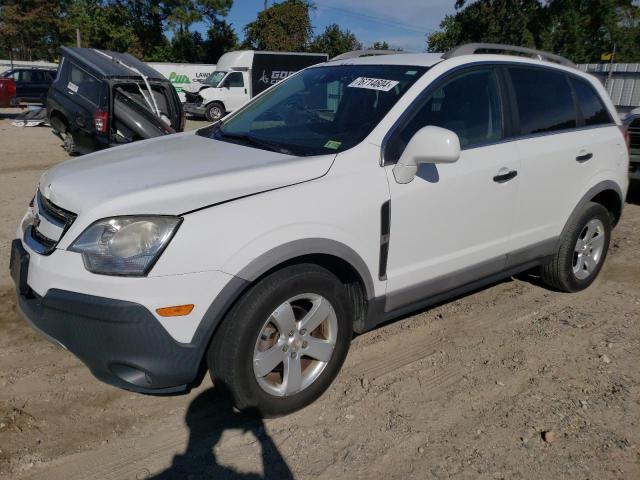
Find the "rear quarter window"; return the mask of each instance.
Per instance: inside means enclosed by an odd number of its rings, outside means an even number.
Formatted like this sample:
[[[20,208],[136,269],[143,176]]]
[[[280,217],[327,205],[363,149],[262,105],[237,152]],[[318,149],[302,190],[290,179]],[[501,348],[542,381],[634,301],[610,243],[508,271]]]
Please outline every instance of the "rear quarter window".
[[[515,94],[521,135],[531,135],[565,130],[578,127],[577,116],[572,94],[568,79],[564,73],[545,69],[526,67],[509,67],[509,73]]]
[[[602,100],[593,87],[589,82],[578,78],[572,77],[570,81],[575,92],[578,104],[583,120],[585,126],[591,126],[611,124],[612,119]]]

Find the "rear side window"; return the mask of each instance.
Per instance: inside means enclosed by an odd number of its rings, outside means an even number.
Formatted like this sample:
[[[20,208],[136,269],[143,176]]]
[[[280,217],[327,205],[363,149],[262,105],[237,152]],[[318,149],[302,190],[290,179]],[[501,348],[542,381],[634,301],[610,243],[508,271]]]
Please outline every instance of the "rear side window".
[[[577,117],[571,89],[566,76],[562,72],[532,68],[510,67],[509,72],[515,93],[520,126],[520,135],[528,135],[572,129],[577,127]]]
[[[391,140],[386,156],[388,161],[397,161],[413,136],[418,130],[426,126],[437,126],[453,131],[458,135],[461,147],[468,148],[498,141],[503,138],[503,118],[497,77],[494,69],[480,69],[464,73],[438,86],[415,111],[410,119]]]
[[[69,90],[83,97],[91,102],[95,105],[100,105],[101,84],[97,78],[73,64],[71,64],[67,86]]]
[[[570,80],[575,92],[579,108],[583,118],[585,126],[592,126],[613,123],[608,111],[602,101],[600,97],[591,85],[587,81],[572,77]]]

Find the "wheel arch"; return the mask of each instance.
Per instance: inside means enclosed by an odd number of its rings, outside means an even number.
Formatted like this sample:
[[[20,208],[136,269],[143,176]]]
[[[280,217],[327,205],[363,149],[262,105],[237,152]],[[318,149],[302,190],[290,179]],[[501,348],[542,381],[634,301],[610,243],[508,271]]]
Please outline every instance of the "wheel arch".
[[[571,222],[580,212],[586,203],[593,202],[603,205],[609,212],[611,216],[612,227],[616,225],[619,220],[622,213],[624,202],[624,198],[621,187],[615,182],[611,180],[606,180],[598,183],[590,188],[582,197],[573,210],[568,218],[562,233],[563,236]]]
[[[351,248],[339,242],[327,239],[318,238],[293,241],[275,248],[256,258],[238,272],[216,297],[206,312],[193,337],[192,344],[199,349],[200,369],[197,379],[194,384],[198,385],[206,373],[206,352],[218,328],[235,303],[255,284],[267,276],[283,268],[293,265],[304,263],[316,264],[330,271],[343,282],[348,290],[348,296],[352,302],[354,315],[354,331],[361,333],[368,329],[366,320],[370,303],[374,298],[374,289],[373,280],[363,259]]]
[[[62,132],[69,128],[70,123],[64,114],[58,109],[53,109],[49,114],[49,118],[51,125],[56,129],[60,129],[56,126],[64,126],[64,130],[58,130]],[[54,124],[54,122],[60,122],[58,125]]]

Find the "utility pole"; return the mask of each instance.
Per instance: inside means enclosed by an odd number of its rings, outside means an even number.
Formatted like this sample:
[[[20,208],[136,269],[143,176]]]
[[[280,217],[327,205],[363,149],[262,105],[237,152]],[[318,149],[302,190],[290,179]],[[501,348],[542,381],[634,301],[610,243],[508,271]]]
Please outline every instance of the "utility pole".
[[[613,90],[612,82],[613,70],[614,63],[616,52],[616,43],[613,44],[613,49],[610,61],[608,76],[607,83],[607,88],[609,92],[610,96],[612,94]]]
[[[269,0],[264,0],[264,9],[265,11],[268,7],[267,5],[268,1]]]
[[[79,49],[81,46],[81,33],[79,28],[76,28],[76,45]]]

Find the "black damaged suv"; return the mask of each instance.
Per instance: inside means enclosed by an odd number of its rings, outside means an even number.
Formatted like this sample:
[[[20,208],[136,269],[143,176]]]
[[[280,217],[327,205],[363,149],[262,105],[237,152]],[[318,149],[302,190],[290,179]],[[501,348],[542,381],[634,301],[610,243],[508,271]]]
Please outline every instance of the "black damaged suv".
[[[62,47],[61,51],[62,57],[57,74],[47,98],[47,114],[54,132],[63,140],[65,150],[71,155],[87,153],[117,145],[178,132],[184,130],[184,114],[178,95],[170,81],[158,72],[129,54],[85,48]]]

